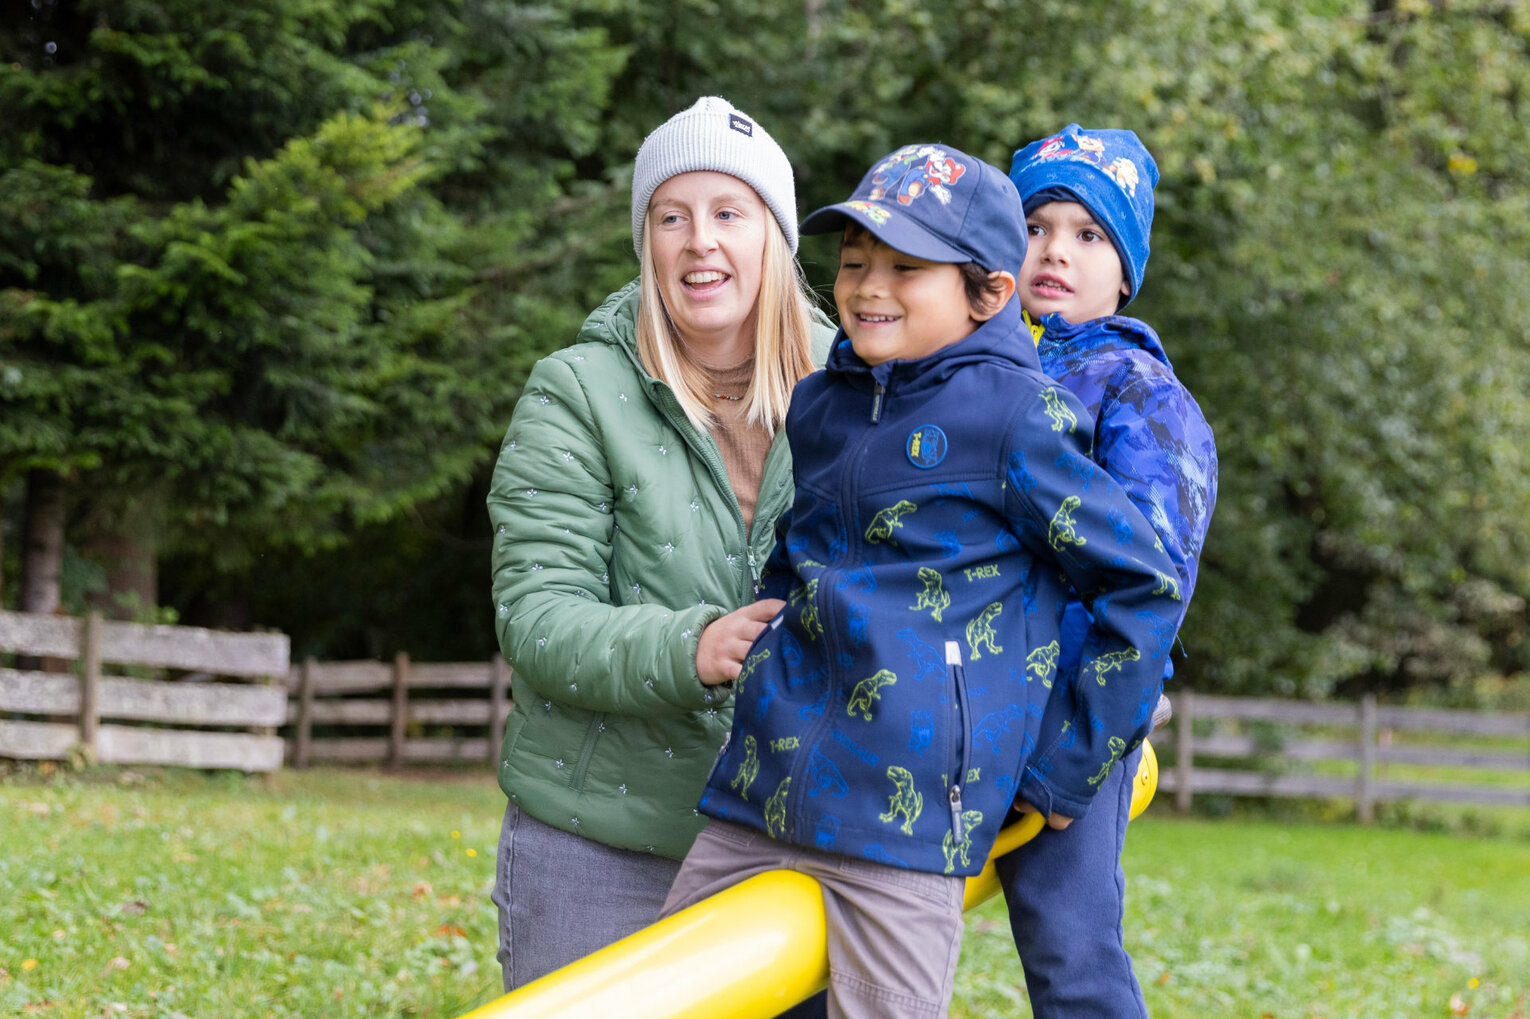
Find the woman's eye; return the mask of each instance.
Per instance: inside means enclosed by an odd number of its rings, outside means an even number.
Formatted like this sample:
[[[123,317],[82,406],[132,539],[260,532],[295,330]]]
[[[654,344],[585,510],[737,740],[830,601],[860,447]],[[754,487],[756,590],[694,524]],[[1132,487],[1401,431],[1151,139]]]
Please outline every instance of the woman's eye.
[[[737,218],[737,213],[730,210],[722,210],[717,213],[717,218],[727,221],[729,221]]]

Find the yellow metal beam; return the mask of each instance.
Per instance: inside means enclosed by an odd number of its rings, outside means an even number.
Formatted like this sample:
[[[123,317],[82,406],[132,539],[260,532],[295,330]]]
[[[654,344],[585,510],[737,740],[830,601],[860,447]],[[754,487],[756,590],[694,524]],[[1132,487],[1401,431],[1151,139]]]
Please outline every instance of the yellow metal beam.
[[[770,1019],[827,984],[826,931],[820,886],[812,877],[785,870],[759,875],[470,1012],[463,1019]],[[1041,815],[1031,814],[1002,831],[981,874],[968,879],[964,907],[971,909],[1000,891],[992,860],[1031,840],[1043,827]],[[1157,786],[1157,759],[1150,745],[1145,742],[1132,793],[1131,818],[1137,817],[1150,803]]]

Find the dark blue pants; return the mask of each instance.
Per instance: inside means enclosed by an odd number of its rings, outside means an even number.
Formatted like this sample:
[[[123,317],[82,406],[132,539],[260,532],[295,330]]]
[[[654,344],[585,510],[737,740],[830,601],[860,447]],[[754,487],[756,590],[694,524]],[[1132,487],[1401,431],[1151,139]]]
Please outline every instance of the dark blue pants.
[[[1140,759],[1140,749],[1115,767],[1084,816],[1062,831],[1044,829],[1033,839],[996,863],[1009,911],[1012,930],[1025,974],[1028,993],[1036,1019],[1147,1017],[1147,1010],[1123,943],[1124,875],[1120,862],[1129,813],[1132,785]]]

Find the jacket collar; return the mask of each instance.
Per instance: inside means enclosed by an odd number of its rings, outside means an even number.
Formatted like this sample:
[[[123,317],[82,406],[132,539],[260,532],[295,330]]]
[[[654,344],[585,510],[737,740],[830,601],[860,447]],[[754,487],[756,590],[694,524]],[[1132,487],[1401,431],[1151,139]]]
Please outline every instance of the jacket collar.
[[[1142,320],[1122,315],[1107,316],[1077,324],[1071,323],[1060,314],[1054,312],[1033,323],[1026,317],[1041,357],[1049,361],[1069,358],[1079,352],[1087,352],[1101,348],[1118,349],[1126,348],[1144,351],[1172,370],[1172,365],[1155,331]]]

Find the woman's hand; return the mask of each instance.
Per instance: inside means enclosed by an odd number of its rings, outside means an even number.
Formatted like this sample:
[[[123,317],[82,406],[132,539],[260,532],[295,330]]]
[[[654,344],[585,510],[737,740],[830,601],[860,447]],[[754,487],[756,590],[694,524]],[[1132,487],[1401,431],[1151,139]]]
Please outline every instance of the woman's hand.
[[[714,686],[734,680],[740,674],[744,660],[753,641],[766,627],[770,620],[784,608],[786,603],[779,599],[761,599],[713,621],[704,628],[699,638],[696,660],[698,674],[703,685]]]
[[[1064,830],[1072,823],[1073,818],[1055,813],[1047,816],[1046,821],[1047,826],[1055,830]],[[1014,809],[1022,813],[1034,813],[1038,812],[1036,807],[1028,801],[1023,799],[1017,799],[1014,803]]]

